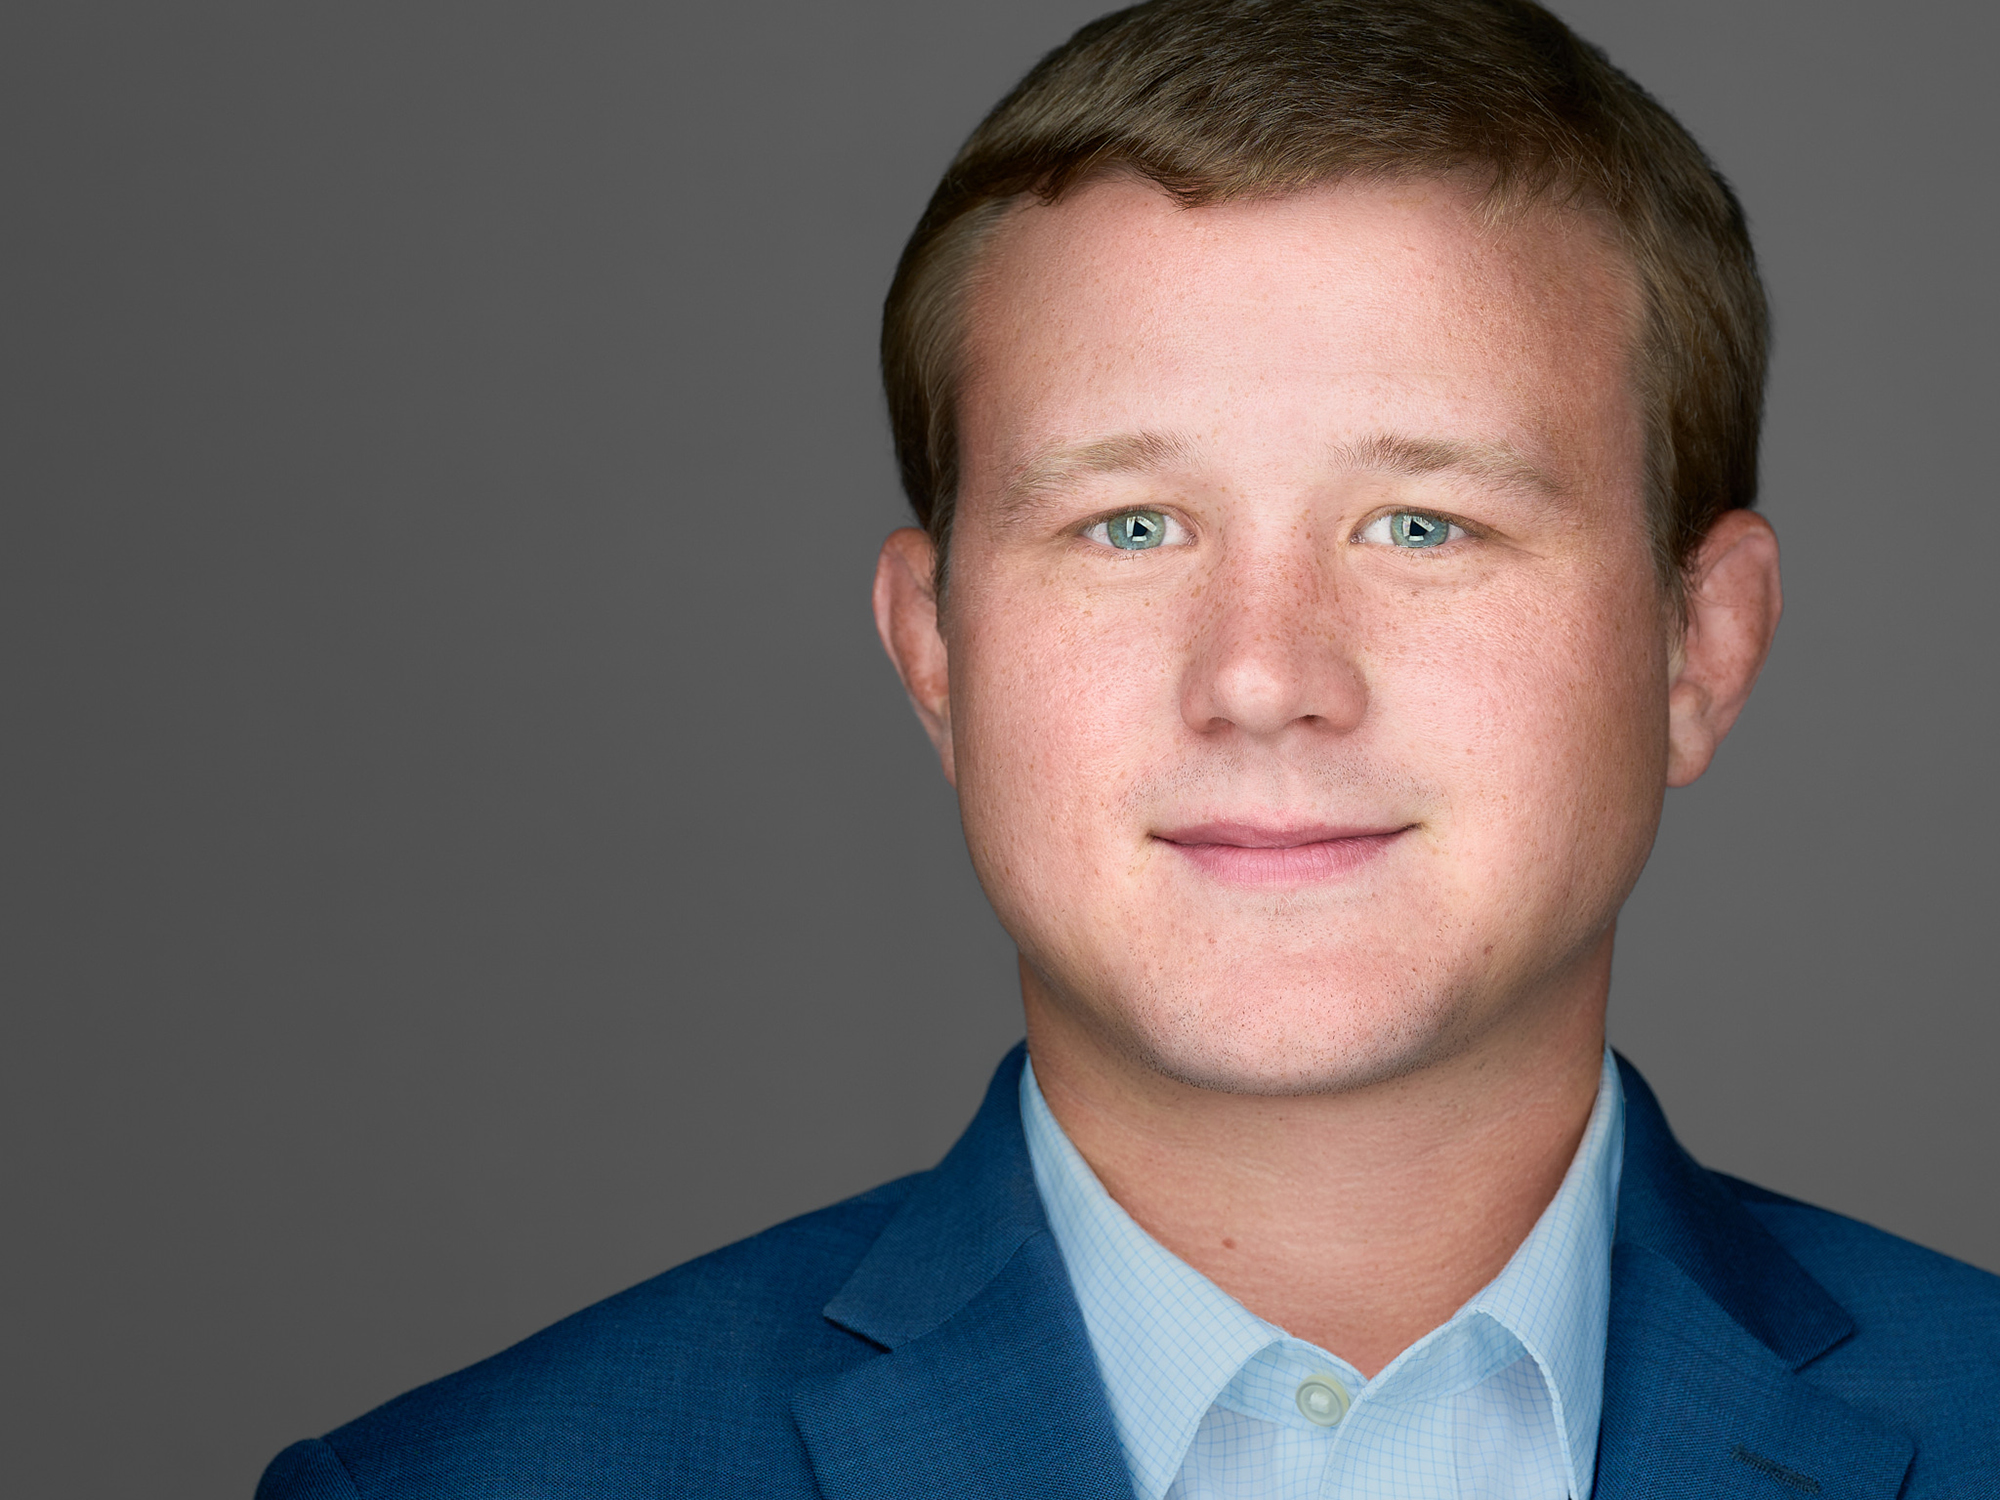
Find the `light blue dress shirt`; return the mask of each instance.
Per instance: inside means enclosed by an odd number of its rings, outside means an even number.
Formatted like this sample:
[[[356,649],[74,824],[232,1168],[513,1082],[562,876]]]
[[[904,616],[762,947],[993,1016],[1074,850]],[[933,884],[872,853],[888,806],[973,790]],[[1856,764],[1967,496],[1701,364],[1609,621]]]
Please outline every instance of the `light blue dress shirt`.
[[[1028,1066],[1020,1079],[1021,1110],[1036,1183],[1080,1304],[1139,1500],[1262,1500],[1266,1497],[1369,1497],[1373,1500],[1588,1500],[1594,1475],[1609,1302],[1609,1265],[1623,1149],[1624,1102],[1617,1070],[1607,1048],[1598,1095],[1581,1144],[1554,1199],[1499,1276],[1454,1315],[1367,1381],[1347,1362],[1259,1318],[1149,1236],[1106,1192],[1052,1115]]]

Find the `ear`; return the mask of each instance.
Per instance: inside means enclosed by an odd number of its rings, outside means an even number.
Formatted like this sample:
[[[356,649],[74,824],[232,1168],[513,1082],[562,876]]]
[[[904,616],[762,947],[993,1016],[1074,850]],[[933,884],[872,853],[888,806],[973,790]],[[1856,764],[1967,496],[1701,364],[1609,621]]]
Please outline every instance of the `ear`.
[[[1703,774],[1746,701],[1768,654],[1782,608],[1777,539],[1769,523],[1755,512],[1731,509],[1715,522],[1697,554],[1688,587],[1686,629],[1670,665],[1667,784],[1678,788]]]
[[[887,538],[878,557],[873,593],[874,614],[880,638],[903,683],[914,710],[937,751],[947,780],[956,786],[950,722],[948,651],[939,630],[938,602],[934,589],[935,552],[927,533],[915,528],[900,528]]]

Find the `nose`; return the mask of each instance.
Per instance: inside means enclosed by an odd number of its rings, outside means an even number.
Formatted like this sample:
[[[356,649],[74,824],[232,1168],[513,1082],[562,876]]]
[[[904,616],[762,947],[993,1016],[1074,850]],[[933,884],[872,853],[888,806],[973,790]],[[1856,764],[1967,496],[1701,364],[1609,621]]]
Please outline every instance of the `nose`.
[[[1349,732],[1360,724],[1368,707],[1368,684],[1355,653],[1352,623],[1344,621],[1329,568],[1314,553],[1318,550],[1301,543],[1282,555],[1245,558],[1212,574],[1183,680],[1182,713],[1189,727],[1207,736],[1233,730],[1255,738],[1277,737],[1295,729]]]

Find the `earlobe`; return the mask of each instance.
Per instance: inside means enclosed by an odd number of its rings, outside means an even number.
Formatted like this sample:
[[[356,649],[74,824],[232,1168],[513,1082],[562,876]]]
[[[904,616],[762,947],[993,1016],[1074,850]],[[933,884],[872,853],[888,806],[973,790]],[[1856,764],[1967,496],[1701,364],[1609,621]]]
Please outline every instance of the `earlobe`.
[[[1768,521],[1753,512],[1733,509],[1718,519],[1698,552],[1688,585],[1685,629],[1670,678],[1667,785],[1683,786],[1699,778],[1744,705],[1770,649],[1782,608],[1777,539]]]
[[[948,653],[939,629],[938,602],[933,585],[935,554],[928,534],[916,528],[900,528],[886,539],[878,558],[873,593],[874,616],[880,638],[903,683],[914,710],[938,752],[946,779],[956,785],[950,721]]]

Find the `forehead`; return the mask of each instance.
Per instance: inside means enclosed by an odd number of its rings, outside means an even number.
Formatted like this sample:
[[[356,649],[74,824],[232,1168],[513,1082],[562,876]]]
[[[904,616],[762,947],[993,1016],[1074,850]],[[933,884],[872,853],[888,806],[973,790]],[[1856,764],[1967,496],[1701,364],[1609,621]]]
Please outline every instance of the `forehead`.
[[[1634,427],[1632,366],[1641,304],[1627,260],[1592,215],[1537,206],[1489,215],[1472,188],[1443,182],[1341,184],[1291,196],[1185,208],[1148,184],[1121,178],[1097,182],[1053,204],[1018,207],[990,242],[968,306],[966,359],[959,411],[963,470],[969,489],[1019,467],[1049,445],[1163,427],[1219,442],[1261,436],[1349,444],[1388,431],[1412,438],[1501,442],[1569,469]]]

